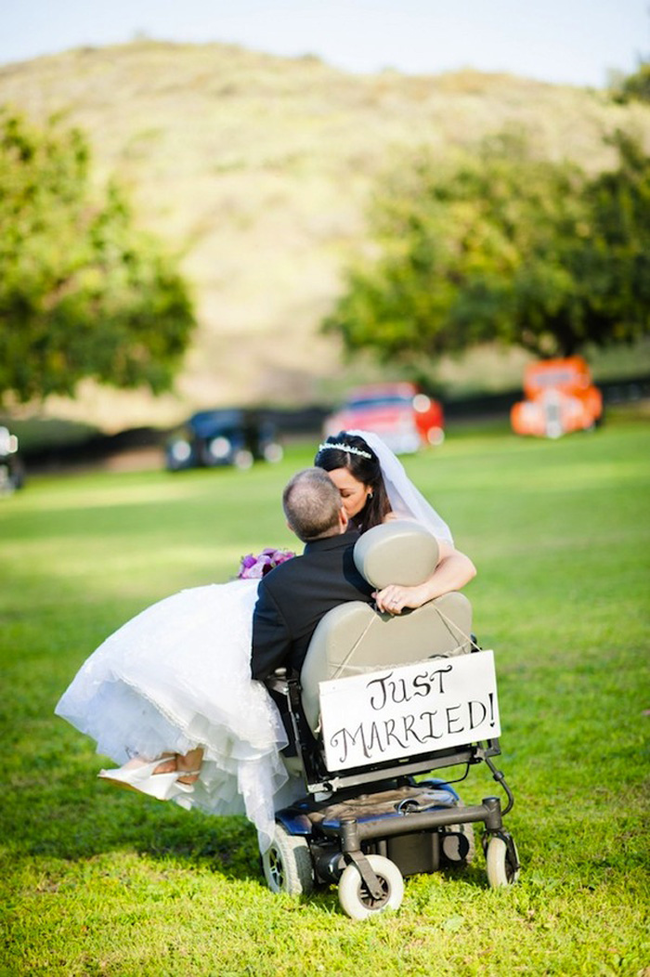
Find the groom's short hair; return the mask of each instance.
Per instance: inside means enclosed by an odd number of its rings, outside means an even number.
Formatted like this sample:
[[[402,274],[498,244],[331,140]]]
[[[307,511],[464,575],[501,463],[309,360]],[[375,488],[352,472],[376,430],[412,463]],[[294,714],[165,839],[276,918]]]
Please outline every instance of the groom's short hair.
[[[304,542],[333,535],[340,532],[339,515],[342,505],[340,493],[326,472],[318,468],[308,468],[297,473],[289,482],[283,492],[282,503],[286,518],[293,532]]]

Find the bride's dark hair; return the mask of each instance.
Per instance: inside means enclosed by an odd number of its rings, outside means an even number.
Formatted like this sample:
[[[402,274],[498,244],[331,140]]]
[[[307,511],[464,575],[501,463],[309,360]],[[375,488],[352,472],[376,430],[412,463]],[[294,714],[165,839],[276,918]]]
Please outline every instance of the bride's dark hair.
[[[379,461],[375,453],[360,436],[341,431],[337,435],[328,437],[316,455],[313,465],[328,472],[343,468],[347,469],[354,478],[371,489],[372,497],[369,497],[364,507],[351,521],[353,527],[362,532],[382,523],[386,514],[392,510],[386,491]]]

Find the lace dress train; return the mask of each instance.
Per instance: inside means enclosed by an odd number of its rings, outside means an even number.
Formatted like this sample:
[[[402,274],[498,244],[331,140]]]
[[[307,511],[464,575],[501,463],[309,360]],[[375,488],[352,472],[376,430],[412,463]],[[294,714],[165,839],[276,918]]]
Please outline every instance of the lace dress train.
[[[181,792],[173,800],[187,808],[196,807],[216,815],[245,813],[257,828],[262,851],[269,846],[273,830],[275,809],[295,794],[279,754],[287,739],[276,707],[263,685],[250,678],[252,616],[257,594],[258,580],[236,580],[182,591],[151,606],[110,636],[86,661],[56,707],[56,713],[97,742],[97,752],[122,765],[135,755],[153,759],[165,752],[184,754],[199,746],[205,750],[199,778],[190,792]]]

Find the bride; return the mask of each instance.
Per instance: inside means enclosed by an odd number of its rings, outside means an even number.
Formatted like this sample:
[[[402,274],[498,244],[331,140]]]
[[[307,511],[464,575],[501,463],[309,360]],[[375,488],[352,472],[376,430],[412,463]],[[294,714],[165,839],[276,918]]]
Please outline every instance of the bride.
[[[274,812],[301,794],[303,785],[289,777],[280,753],[287,740],[277,708],[263,685],[251,678],[250,660],[253,611],[263,564],[274,565],[271,550],[253,567],[243,566],[241,579],[184,590],[149,607],[110,636],[86,661],[57,705],[54,712],[97,741],[97,751],[123,766],[99,773],[100,777],[165,800],[218,815],[245,813],[257,828],[261,851],[268,849],[274,832]],[[316,454],[315,465],[326,470],[341,492],[342,503],[354,527],[361,532],[391,518],[412,518],[424,525],[439,541],[440,561],[429,581],[419,587],[389,586],[375,595],[378,609],[395,614],[465,585],[476,573],[470,559],[454,548],[450,530],[408,478],[401,463],[376,434],[350,430],[327,440]]]

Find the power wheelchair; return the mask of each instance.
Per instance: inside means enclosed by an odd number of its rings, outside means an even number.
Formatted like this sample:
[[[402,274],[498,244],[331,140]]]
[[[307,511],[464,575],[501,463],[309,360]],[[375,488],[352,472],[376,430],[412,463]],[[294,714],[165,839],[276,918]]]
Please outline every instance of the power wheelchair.
[[[470,863],[475,851],[473,825],[480,822],[489,886],[513,884],[520,870],[516,846],[502,819],[513,808],[513,794],[492,759],[500,754],[498,711],[492,653],[481,651],[471,633],[472,609],[465,595],[454,592],[394,617],[358,601],[330,610],[315,631],[299,677],[279,668],[266,682],[272,692],[285,697],[298,755],[284,761],[302,776],[306,794],[277,812],[272,846],[262,855],[262,869],[271,891],[307,895],[316,885],[337,883],[341,908],[357,920],[401,905],[404,890],[403,877]],[[357,568],[378,590],[390,583],[414,585],[428,579],[438,562],[437,541],[422,527],[407,521],[393,521],[366,532],[355,545],[354,557]],[[478,763],[485,763],[507,797],[503,811],[498,797],[488,796],[479,805],[465,806],[451,783],[430,774],[447,767],[466,765],[465,775]]]

